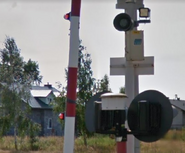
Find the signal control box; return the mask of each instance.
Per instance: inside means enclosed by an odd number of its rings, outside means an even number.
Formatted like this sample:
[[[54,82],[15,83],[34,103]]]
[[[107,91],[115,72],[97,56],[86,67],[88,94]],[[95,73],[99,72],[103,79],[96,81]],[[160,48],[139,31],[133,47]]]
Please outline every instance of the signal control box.
[[[126,108],[126,100],[124,100],[128,97],[124,94],[120,93],[117,94],[113,93],[106,93],[101,95],[102,103],[102,110],[125,110]]]
[[[127,31],[126,34],[126,45],[127,47],[125,49],[125,54],[126,60],[131,61],[129,60],[134,61],[140,61],[144,60],[144,40],[143,31],[137,31],[131,30],[133,31]]]

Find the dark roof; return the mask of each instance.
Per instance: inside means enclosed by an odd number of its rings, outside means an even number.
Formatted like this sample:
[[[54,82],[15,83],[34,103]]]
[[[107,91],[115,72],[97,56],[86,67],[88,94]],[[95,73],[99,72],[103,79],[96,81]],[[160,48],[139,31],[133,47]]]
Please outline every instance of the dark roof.
[[[35,98],[33,96],[30,100],[29,105],[32,107],[30,108],[39,109],[52,109],[52,106],[44,103],[45,102],[42,102],[39,98]]]
[[[59,90],[57,90],[57,89],[53,87],[49,87],[45,85],[46,86],[32,86],[32,90],[52,90],[54,92],[59,92]]]

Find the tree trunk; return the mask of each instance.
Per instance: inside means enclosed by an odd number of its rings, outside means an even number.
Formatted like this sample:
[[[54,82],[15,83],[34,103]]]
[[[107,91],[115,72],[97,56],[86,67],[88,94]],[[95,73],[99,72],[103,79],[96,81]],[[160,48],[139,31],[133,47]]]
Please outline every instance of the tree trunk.
[[[17,128],[15,124],[14,129],[14,141],[15,149],[18,150],[17,143]]]
[[[87,146],[87,141],[86,132],[84,130],[83,133],[84,145]]]

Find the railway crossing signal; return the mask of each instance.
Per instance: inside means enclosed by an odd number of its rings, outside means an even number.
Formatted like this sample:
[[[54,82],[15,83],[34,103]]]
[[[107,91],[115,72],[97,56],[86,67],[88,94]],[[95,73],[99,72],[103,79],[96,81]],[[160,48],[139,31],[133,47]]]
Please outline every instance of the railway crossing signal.
[[[132,134],[138,139],[145,142],[153,142],[158,140],[170,129],[172,122],[173,116],[173,112],[171,104],[169,100],[165,95],[158,91],[154,90],[147,90],[137,95],[132,101],[127,113],[125,102],[127,98],[125,94],[119,94],[107,93],[109,94],[102,93],[98,93],[94,96],[91,99],[87,104],[85,114],[85,118],[86,126],[89,132],[92,132],[104,134],[114,134],[117,138],[121,138],[120,141],[127,141],[127,134]],[[125,123],[126,119],[128,121],[128,125],[131,130],[126,130]]]
[[[133,131],[133,135],[138,139],[142,141],[149,142],[157,141],[159,139],[164,136],[166,132],[170,129],[172,122],[173,116],[173,112],[172,107],[170,101],[165,95],[158,91],[154,90],[147,90],[137,95],[133,100],[130,105],[128,109],[127,119],[128,121],[128,125],[131,131]]]
[[[121,14],[118,14],[115,18],[113,22],[115,28],[119,31],[128,31],[132,30],[135,25],[135,23],[128,14],[124,13],[119,13]]]

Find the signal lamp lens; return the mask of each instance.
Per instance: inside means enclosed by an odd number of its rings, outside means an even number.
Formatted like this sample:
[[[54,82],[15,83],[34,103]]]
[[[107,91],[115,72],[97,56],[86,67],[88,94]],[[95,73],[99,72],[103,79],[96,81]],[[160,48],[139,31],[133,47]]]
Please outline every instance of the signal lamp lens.
[[[127,31],[132,30],[134,26],[134,22],[129,15],[125,13],[120,13],[122,14],[118,14],[115,18],[113,22],[115,28],[119,31]]]
[[[59,116],[60,119],[63,120],[64,120],[64,113],[60,113]]]
[[[124,28],[128,26],[128,20],[126,19],[121,19],[120,22],[120,26]]]
[[[64,15],[64,19],[69,20],[70,20],[70,13],[68,13]]]

